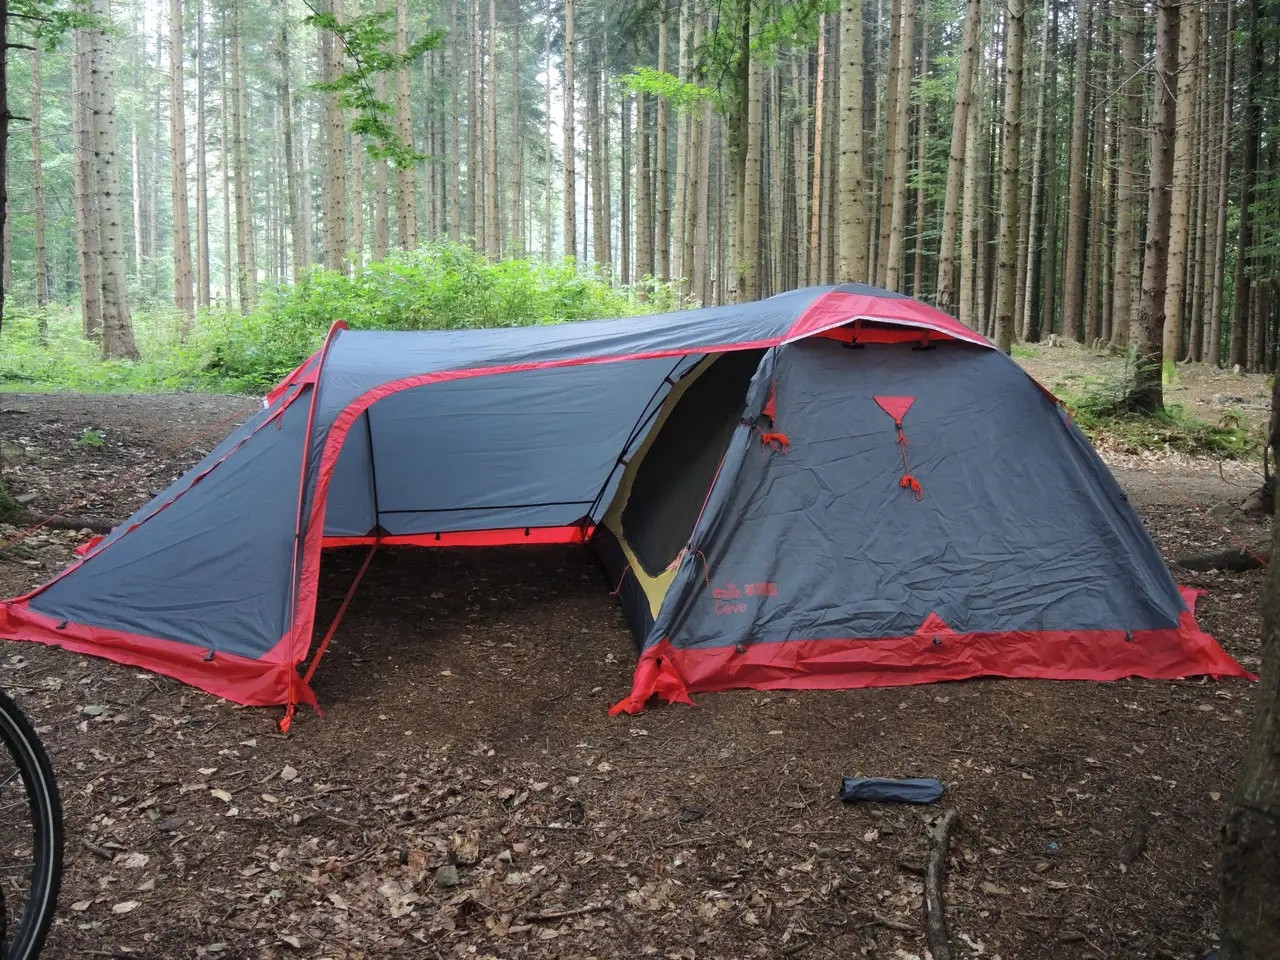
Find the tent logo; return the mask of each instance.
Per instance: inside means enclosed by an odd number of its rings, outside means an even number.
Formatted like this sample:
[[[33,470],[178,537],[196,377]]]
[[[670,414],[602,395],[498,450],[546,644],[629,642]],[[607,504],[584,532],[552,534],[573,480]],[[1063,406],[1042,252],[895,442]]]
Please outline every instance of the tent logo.
[[[746,612],[747,604],[742,597],[756,597],[777,596],[779,592],[777,582],[749,582],[740,588],[731,581],[720,587],[714,587],[712,591],[716,614],[733,614]]]

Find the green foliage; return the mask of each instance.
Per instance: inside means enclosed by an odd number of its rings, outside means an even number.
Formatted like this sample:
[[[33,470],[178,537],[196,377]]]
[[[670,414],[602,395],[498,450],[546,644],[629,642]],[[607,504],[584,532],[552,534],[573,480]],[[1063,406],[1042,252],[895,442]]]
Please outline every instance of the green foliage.
[[[1078,425],[1095,443],[1119,447],[1128,452],[1172,450],[1193,455],[1204,455],[1227,459],[1240,459],[1260,448],[1260,438],[1246,430],[1238,416],[1228,413],[1215,425],[1187,413],[1181,406],[1166,404],[1160,413],[1148,415],[1133,413],[1126,408],[1120,383],[1095,379],[1077,393],[1063,393],[1062,398]]]
[[[313,88],[321,91],[336,92],[343,107],[355,111],[356,117],[351,126],[352,132],[367,138],[369,154],[376,158],[387,159],[402,167],[413,166],[426,158],[399,139],[393,120],[391,105],[376,96],[375,78],[378,74],[389,73],[412,65],[426,52],[437,47],[446,33],[441,29],[432,30],[409,44],[405,54],[395,53],[394,12],[370,12],[341,22],[333,13],[317,13],[305,19],[306,24],[332,32],[355,66],[333,80],[314,84]]]
[[[222,310],[201,313],[187,342],[178,339],[179,317],[170,309],[142,310],[134,316],[135,335],[144,359],[140,362],[100,361],[96,346],[82,339],[79,317],[70,310],[53,308],[43,311],[48,333],[43,343],[39,335],[40,311],[14,307],[0,338],[0,390],[66,389],[89,392],[136,392],[189,389],[260,393],[270,388],[320,345],[333,322],[340,318],[356,329],[431,330],[545,324],[679,309],[678,284],[647,280],[636,289],[618,288],[572,261],[549,263],[534,259],[491,262],[463,245],[439,243],[411,252],[399,252],[350,276],[316,269],[295,285],[267,292],[260,307],[246,316]]]
[[[639,66],[631,73],[617,78],[633,92],[655,96],[665,99],[675,108],[680,111],[690,110],[704,103],[711,103],[716,106],[720,106],[717,91],[694,83],[684,81],[669,73],[645,66]]]
[[[100,448],[104,446],[105,438],[101,430],[92,427],[88,427],[83,430],[81,435],[75,442],[82,446],[94,448]]]

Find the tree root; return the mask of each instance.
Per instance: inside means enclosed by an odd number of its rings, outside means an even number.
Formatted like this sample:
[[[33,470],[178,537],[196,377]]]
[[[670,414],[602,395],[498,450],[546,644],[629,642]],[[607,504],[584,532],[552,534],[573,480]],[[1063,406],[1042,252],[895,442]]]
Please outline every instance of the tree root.
[[[934,843],[927,866],[924,898],[926,937],[929,950],[934,960],[951,960],[942,889],[945,882],[951,834],[959,815],[955,808],[950,808],[943,814],[942,819],[929,831]]]

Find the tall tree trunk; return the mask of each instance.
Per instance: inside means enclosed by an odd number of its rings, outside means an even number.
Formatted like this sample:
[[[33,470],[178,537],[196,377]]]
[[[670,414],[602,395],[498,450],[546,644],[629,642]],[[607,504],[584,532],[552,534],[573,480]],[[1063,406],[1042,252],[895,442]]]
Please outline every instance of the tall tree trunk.
[[[806,49],[792,59],[792,99],[794,107],[792,117],[793,150],[792,155],[795,188],[794,227],[796,254],[796,287],[809,286],[809,259],[807,241],[808,230],[809,182],[808,130],[803,106],[810,102],[807,79],[809,57]],[[857,119],[860,130],[862,122],[862,111],[859,105]],[[865,276],[866,244],[861,254]]]
[[[1173,159],[1168,272],[1163,307],[1164,318],[1162,380],[1167,385],[1175,378],[1176,362],[1182,351],[1186,273],[1188,257],[1192,155],[1195,145],[1194,137],[1195,73],[1199,43],[1198,28],[1198,5],[1182,4],[1179,15],[1177,92],[1175,110],[1175,142]]]
[[[144,227],[145,202],[143,194],[142,160],[139,124],[136,117],[131,126],[131,139],[133,219],[133,244],[135,277],[140,283],[143,275],[143,263],[145,250],[143,233]]]
[[[553,231],[552,215],[554,170],[552,136],[552,95],[553,89],[552,70],[553,0],[547,0],[544,60],[545,95],[544,186],[544,222],[543,255],[545,259],[552,259]]]
[[[875,261],[875,284],[885,286],[894,193],[895,149],[897,140],[899,78],[903,70],[901,58],[903,13],[906,0],[891,0],[889,57],[885,95],[883,154],[878,232]],[[906,67],[906,74],[910,74],[910,67]]]
[[[206,111],[205,99],[207,94],[204,7],[203,0],[196,0],[196,67],[197,71],[196,142],[196,304],[198,308],[208,309],[211,303],[211,272],[210,255]]]
[[[447,153],[446,188],[448,233],[450,241],[460,242],[462,219],[460,189],[460,141],[459,118],[460,107],[458,93],[463,75],[457,34],[458,28],[458,0],[450,0],[449,74],[448,87],[449,116],[447,124]],[[550,126],[550,111],[548,110],[546,123]],[[382,190],[385,194],[385,171]],[[385,95],[380,95],[380,99],[385,99]]]
[[[414,250],[418,244],[417,204],[415,170],[411,163],[398,164],[396,172],[398,233],[400,246],[406,250]],[[414,148],[413,122],[411,108],[411,82],[410,70],[407,65],[396,72],[396,108],[397,138],[402,146],[410,150]],[[401,56],[407,55],[409,47],[409,27],[408,0],[396,0],[396,53]]]
[[[648,98],[642,93],[637,92],[636,151],[636,252],[633,282],[640,283],[654,273],[652,170],[648,133]]]
[[[87,28],[73,30],[72,107],[75,149],[75,200],[78,237],[78,251],[81,285],[82,328],[85,339],[96,342],[100,340],[102,327],[101,245],[99,233],[100,222],[94,159],[93,105],[91,85],[93,57],[92,39]]]
[[[1177,80],[1178,0],[1160,0],[1157,13],[1155,75],[1155,101],[1151,129],[1151,168],[1146,239],[1143,268],[1141,299],[1138,318],[1131,332],[1131,342],[1135,351],[1134,378],[1125,400],[1131,409],[1147,413],[1157,413],[1163,406],[1161,379],[1163,314],[1168,268],[1168,252],[1170,236],[1170,204],[1169,187],[1172,175],[1175,115],[1173,87]],[[1066,278],[1068,291],[1072,285],[1069,273]]]
[[[1217,181],[1216,213],[1214,226],[1213,267],[1209,316],[1209,339],[1206,362],[1215,367],[1221,366],[1222,329],[1227,233],[1227,225],[1232,123],[1233,89],[1234,3],[1226,5],[1226,26],[1222,35],[1223,55],[1223,68],[1221,89],[1220,134],[1220,148]]]
[[[590,175],[592,260],[599,270],[604,271],[609,267],[608,238],[609,222],[604,199],[604,164],[603,159],[600,99],[603,76],[600,65],[602,39],[598,33],[594,48],[588,47],[588,61],[585,88],[586,132],[589,146],[590,162]]]
[[[835,188],[837,197],[836,278],[839,282],[868,282],[868,223],[870,210],[865,191],[863,108],[863,39],[864,29],[862,0],[843,0],[840,12],[840,76],[839,175]]]
[[[750,51],[748,67],[746,143],[742,201],[741,246],[739,252],[741,275],[739,286],[740,301],[749,302],[760,298],[760,269],[759,240],[763,138],[762,108],[763,104],[763,69],[760,57],[755,51]]]
[[[958,312],[955,290],[957,237],[963,179],[967,173],[965,161],[973,86],[974,66],[978,62],[981,25],[980,0],[965,0],[965,16],[958,69],[941,230],[936,301],[939,308],[953,314]]]
[[[927,99],[923,94],[923,85],[929,73],[929,24],[926,18],[921,26],[920,61],[919,74],[922,85],[922,91],[917,108],[917,128],[916,147],[917,153],[915,218],[914,222],[915,238],[912,296],[918,299],[923,296],[925,223],[926,215],[927,135],[927,122],[928,116]]]
[[[1022,0],[1009,0],[1007,8],[1007,47],[1005,59],[1005,93],[998,238],[998,291],[995,321],[995,342],[1000,349],[1008,354],[1011,350],[1016,324],[1014,310],[1016,298],[1017,264],[1018,209],[1019,193],[1018,176],[1020,167],[1022,70],[1025,6]]]
[[[563,125],[564,157],[563,238],[565,257],[575,257],[577,248],[576,211],[576,196],[574,90],[575,86],[574,69],[574,14],[575,0],[564,0]]]
[[[693,293],[703,305],[709,305],[713,300],[712,283],[712,249],[710,239],[711,164],[713,119],[710,107],[704,104],[700,109],[700,131],[701,150],[696,153],[698,169],[697,175],[696,218],[693,250],[694,264]]]
[[[964,173],[962,190],[958,316],[961,321],[975,330],[980,330],[982,322],[981,311],[976,311],[975,291],[980,284],[976,254],[981,232],[979,222],[982,216],[977,195],[978,172],[980,165],[979,147],[981,111],[982,77],[978,71],[970,95],[973,101],[967,115]]]
[[[1084,296],[1084,339],[1087,344],[1096,345],[1102,337],[1100,301],[1102,294],[1100,269],[1106,233],[1104,214],[1109,166],[1106,155],[1107,138],[1105,110],[1100,102],[1091,113],[1092,120],[1091,149],[1085,175],[1089,183],[1089,209],[1087,230]],[[1103,0],[1095,9],[1098,26],[1094,40],[1100,48],[1106,49],[1108,45],[1109,1]],[[1094,82],[1102,89],[1110,89],[1108,64],[1104,63],[1098,70]]]
[[[364,266],[365,242],[364,194],[364,161],[365,147],[362,137],[352,131],[350,138],[350,164],[349,189],[351,200],[350,212],[351,222],[351,243],[349,253],[353,268],[359,270]],[[361,14],[360,0],[350,0],[346,11],[352,20],[358,19]]]
[[[119,192],[119,174],[117,153],[113,54],[106,27],[110,22],[109,0],[94,0],[93,12],[103,26],[92,31],[92,73],[89,87],[93,106],[93,141],[96,165],[102,281],[102,353],[105,359],[140,359],[134,340],[126,288],[122,213]]]
[[[1249,307],[1252,277],[1249,268],[1249,261],[1253,254],[1253,209],[1261,128],[1261,114],[1257,88],[1262,61],[1261,46],[1257,32],[1259,0],[1249,0],[1248,59],[1243,127],[1243,153],[1240,183],[1239,224],[1233,286],[1234,294],[1230,347],[1230,362],[1243,368],[1247,366]]]
[[[1114,270],[1112,305],[1113,324],[1110,345],[1114,351],[1127,348],[1133,315],[1133,289],[1138,270],[1136,235],[1138,226],[1136,196],[1138,142],[1143,92],[1138,87],[1138,70],[1142,47],[1141,11],[1134,6],[1140,0],[1121,0],[1119,72],[1125,79],[1118,92],[1119,127]]]
[[[495,0],[488,0],[488,21],[486,67],[487,106],[486,124],[488,149],[486,171],[486,254],[492,260],[498,260],[502,254],[502,236],[500,227],[498,178],[497,95],[496,65],[497,61],[497,29]]]
[[[689,131],[693,115],[691,110],[681,110],[676,115],[675,178],[676,191],[673,214],[674,234],[671,256],[671,275],[681,281],[680,287],[683,292],[686,288],[689,269],[688,252],[689,237],[687,212],[690,183],[689,158]],[[689,81],[689,57],[691,24],[689,6],[684,0],[677,0],[678,18],[678,45],[677,68],[679,78],[683,81]]]
[[[34,199],[35,295],[37,307],[43,308],[48,302],[48,280],[46,260],[46,202],[42,164],[42,41],[37,37],[33,43],[32,60],[32,92],[31,125]],[[45,319],[41,312],[39,322],[43,339]],[[0,292],[0,304],[8,290]]]
[[[525,257],[525,240],[524,209],[525,205],[524,184],[524,139],[521,123],[521,17],[518,9],[512,23],[513,35],[512,145],[515,172],[513,186],[512,253],[515,258]]]
[[[223,217],[223,302],[229,308],[231,304],[234,285],[232,244],[233,240],[231,210],[232,201],[231,178],[231,86],[229,74],[228,50],[230,31],[230,18],[227,8],[222,5],[219,18],[220,28],[220,158]]]
[[[667,98],[659,97],[657,103],[655,150],[655,187],[654,191],[655,247],[655,269],[657,278],[664,282],[671,279],[670,265],[671,253],[670,230],[671,222],[669,160],[669,120],[670,110]],[[659,17],[658,32],[657,69],[666,73],[668,65],[669,25],[665,7]],[[756,288],[758,297],[758,278]]]
[[[483,175],[481,170],[480,61],[478,42],[478,0],[470,0],[468,7],[468,53],[467,140],[467,231],[469,242],[474,249],[481,250],[480,239],[483,228],[484,212],[482,206],[482,193]],[[572,255],[571,249],[567,255]]]
[[[886,177],[886,185],[892,185],[888,239],[887,247],[882,253],[884,286],[893,291],[902,291],[904,287],[902,272],[904,255],[907,200],[907,177],[910,155],[910,109],[916,5],[916,0],[902,0],[902,20],[895,103],[896,119],[892,144],[893,168],[891,180]]]
[[[345,124],[337,93],[324,93],[325,113],[325,157],[322,195],[324,212],[324,265],[326,269],[345,272],[347,245]],[[325,81],[332,83],[338,79],[342,71],[342,56],[340,45],[331,32],[325,30],[320,32],[321,68]],[[322,6],[342,20],[342,0],[320,0]]]
[[[289,44],[289,17],[281,17],[279,40],[280,81],[278,87],[279,104],[282,114],[282,133],[287,201],[287,213],[290,230],[290,247],[292,255],[293,279],[296,284],[309,265],[309,258],[305,240],[302,212],[299,205],[299,188],[294,144],[291,64]]]
[[[232,119],[232,146],[234,170],[237,248],[237,278],[241,312],[248,313],[257,306],[257,270],[255,248],[255,224],[253,216],[248,147],[248,118],[243,29],[243,0],[232,0],[233,29],[231,41]]]
[[[1186,356],[1186,362],[1200,362],[1203,358],[1204,322],[1204,298],[1208,225],[1208,171],[1211,158],[1211,125],[1209,105],[1212,82],[1208,45],[1206,41],[1204,48],[1197,52],[1194,85],[1195,106],[1194,111],[1194,168],[1191,175],[1193,194],[1192,212],[1193,230],[1193,242],[1189,253],[1190,289],[1188,302],[1191,310]],[[1195,12],[1198,21],[1196,27],[1198,34],[1207,41],[1207,21],[1202,7]]]
[[[1056,16],[1052,12],[1053,0],[1044,0],[1035,127],[1033,150],[1029,219],[1027,233],[1027,265],[1023,291],[1021,321],[1021,336],[1025,341],[1034,342],[1040,340],[1040,321],[1035,293],[1039,287],[1039,258],[1036,244],[1042,233],[1042,209],[1044,202],[1043,176],[1046,164],[1052,164],[1052,159],[1045,156],[1045,138],[1050,82],[1049,64],[1051,47],[1056,45]]]
[[[823,133],[826,77],[826,15],[820,15],[818,28],[816,80],[813,92],[814,112],[814,126],[812,164],[811,213],[808,248],[809,254],[809,283],[820,283],[820,230],[822,201],[825,194],[823,189],[822,164],[825,149]]]
[[[190,334],[190,319],[194,316],[195,304],[191,257],[190,215],[189,211],[186,154],[185,90],[183,65],[185,54],[183,39],[183,13],[181,0],[169,0],[170,106],[170,124],[173,248],[175,304],[183,318],[180,329],[183,340]]]
[[[1063,278],[1063,333],[1077,342],[1083,339],[1083,303],[1088,185],[1087,168],[1089,102],[1089,64],[1090,18],[1093,0],[1077,0],[1074,90],[1068,184],[1067,239]]]
[[[630,96],[624,89],[620,98],[620,158],[621,168],[619,181],[620,187],[620,212],[619,239],[620,255],[617,276],[624,285],[631,281],[632,229],[632,196],[631,187],[634,175],[633,164],[631,106]]]

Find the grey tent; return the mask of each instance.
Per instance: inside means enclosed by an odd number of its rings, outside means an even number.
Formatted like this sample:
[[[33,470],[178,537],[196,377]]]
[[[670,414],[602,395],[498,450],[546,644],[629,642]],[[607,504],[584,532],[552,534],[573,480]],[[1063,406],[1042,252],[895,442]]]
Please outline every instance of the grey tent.
[[[198,464],[49,583],[0,605],[0,635],[64,646],[159,671],[245,704],[315,704],[310,681],[329,636],[313,644],[317,587],[323,551],[346,546],[466,547],[534,543],[585,543],[598,550],[636,636],[640,653],[631,694],[614,709],[638,711],[652,695],[687,701],[691,692],[732,688],[825,688],[914,683],[985,675],[1088,679],[1245,674],[1194,621],[1191,592],[1178,589],[1125,495],[1060,405],[985,339],[925,304],[872,288],[854,285],[790,292],[761,302],[647,317],[549,326],[440,332],[357,332],[336,326],[323,347],[269,395],[262,409]]]

